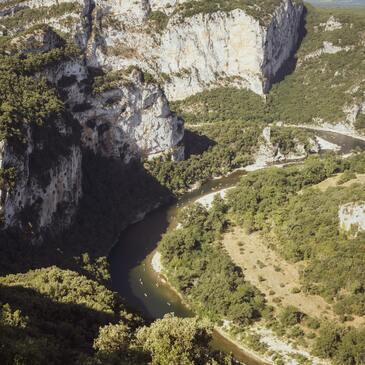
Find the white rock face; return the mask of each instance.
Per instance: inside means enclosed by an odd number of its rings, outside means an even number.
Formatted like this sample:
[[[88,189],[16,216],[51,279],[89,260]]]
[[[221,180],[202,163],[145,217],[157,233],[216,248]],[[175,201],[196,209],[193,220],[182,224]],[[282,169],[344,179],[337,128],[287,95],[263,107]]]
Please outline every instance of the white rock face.
[[[42,71],[42,75],[55,85],[64,98],[66,109],[81,125],[81,141],[84,146],[107,157],[120,159],[121,163],[127,162],[133,157],[142,157],[150,158],[162,154],[177,159],[183,159],[184,149],[181,142],[184,134],[182,120],[172,113],[165,95],[161,88],[155,83],[144,82],[141,71],[133,71],[126,83],[118,83],[107,90],[98,94],[92,93],[92,77],[86,61],[91,57],[99,41],[96,32],[99,15],[98,11],[112,7],[117,10],[120,19],[137,23],[144,20],[149,10],[147,1],[99,1],[94,4],[92,0],[79,1],[75,11],[64,14],[57,18],[42,19],[42,22],[71,35],[80,47],[84,57],[80,57],[63,61]],[[4,143],[0,144],[0,167],[16,167],[18,175],[15,188],[10,190],[5,187],[0,191],[0,209],[4,216],[5,226],[27,230],[32,237],[33,242],[40,242],[44,231],[52,230],[56,233],[69,226],[74,216],[82,193],[81,188],[81,150],[77,144],[70,146],[69,154],[58,156],[52,163],[52,167],[44,167],[37,173],[32,163],[35,150],[43,149],[33,141],[32,132],[28,130],[26,153],[19,155]],[[13,46],[17,47],[19,52],[28,53],[43,53],[60,46],[58,35],[47,26],[13,38]],[[20,4],[23,9],[57,5],[71,1],[46,0],[40,1],[31,0]],[[22,22],[19,26],[8,30],[10,35],[15,35],[30,28],[34,23]],[[65,137],[71,133],[70,128],[60,121],[55,127]],[[21,9],[14,6],[1,13],[0,17],[12,16]],[[63,22],[68,17],[71,23],[67,25]],[[99,7],[95,12],[94,5]]]
[[[319,25],[324,28],[325,31],[330,31],[330,32],[335,30],[342,29],[342,23],[337,20],[334,16],[331,16],[327,21],[326,23],[323,23]]]
[[[295,49],[298,39],[302,10],[302,6],[294,6],[291,0],[283,0],[272,16],[270,23],[264,26],[256,19],[239,9],[226,12],[219,11],[209,14],[200,13],[182,20],[178,13],[171,16],[165,29],[154,28],[145,16],[140,16],[141,23],[137,25],[134,21],[127,23],[123,22],[123,8],[117,4],[106,2],[111,6],[106,8],[104,3],[99,3],[102,15],[100,19],[116,18],[123,31],[117,30],[115,24],[101,21],[102,26],[98,30],[99,42],[102,38],[102,47],[97,46],[89,60],[89,64],[115,68],[124,68],[130,65],[136,65],[156,75],[168,75],[163,81],[167,97],[172,100],[181,99],[208,88],[231,85],[249,89],[261,95],[267,92],[274,77]],[[162,10],[169,15],[178,1],[170,1],[171,8],[166,8],[167,1],[153,1],[148,5],[154,10]],[[105,47],[109,50],[105,53]]]
[[[340,206],[339,211],[339,217],[340,225],[341,229],[351,233],[355,237],[360,232],[365,232],[365,202],[352,202],[347,204]]]
[[[279,162],[298,160],[305,158],[309,154],[306,150],[304,145],[298,141],[294,141],[295,143],[295,149],[292,151],[286,154],[283,153],[279,146],[274,144],[271,140],[271,127],[264,127],[262,135],[263,139],[263,143],[260,144],[255,156],[255,163],[244,168],[247,171],[252,171],[266,167],[268,165]],[[320,147],[317,140],[310,140],[311,144],[309,148],[309,152],[314,153],[319,152]]]
[[[233,86],[247,88],[261,95],[267,92],[274,77],[296,48],[303,7],[299,5],[293,5],[292,0],[283,0],[271,16],[268,22],[262,25],[259,20],[239,9],[227,12],[219,11],[209,14],[202,13],[182,19],[179,12],[172,14],[181,0],[78,0],[80,14],[72,13],[63,15],[59,18],[42,19],[42,21],[58,29],[72,34],[79,45],[87,48],[87,61],[90,66],[114,69],[122,69],[134,64],[156,76],[163,75],[168,76],[161,79],[167,98],[173,100],[181,99],[205,89],[221,86]],[[20,5],[32,8],[67,3],[71,0],[29,0]],[[166,28],[161,24],[148,20],[152,11],[159,11],[168,15]],[[9,29],[11,34],[25,29],[32,24],[21,24],[18,29]]]
[[[84,112],[75,114],[83,126],[83,143],[96,152],[100,152],[109,157],[122,157],[128,160],[131,154],[147,157],[172,152],[178,159],[180,148],[179,144],[183,135],[183,123],[176,115],[172,114],[168,106],[167,100],[161,89],[155,85],[146,85],[137,82],[132,86],[122,86],[115,90],[108,91],[97,97],[90,100],[93,108]],[[108,99],[112,105],[106,107]]]
[[[38,243],[42,242],[42,234],[46,231],[57,233],[68,227],[71,223],[82,193],[81,184],[82,175],[81,164],[82,159],[80,148],[75,145],[71,146],[68,154],[59,156],[58,160],[53,162],[52,167],[36,172],[32,164],[32,155],[35,151],[30,129],[28,129],[27,148],[24,154],[20,155],[14,152],[12,148],[5,143],[0,168],[9,166],[16,167],[17,171],[16,186],[10,190],[5,187],[1,190],[0,208],[4,216],[4,226],[25,230],[33,243]]]
[[[348,52],[352,48],[349,46],[343,47],[334,45],[330,42],[324,41],[323,43],[323,47],[311,53],[307,54],[304,58],[305,62],[306,61],[310,59],[319,57],[323,54],[335,54],[342,51]]]
[[[134,70],[128,80],[111,89],[96,95],[85,91],[82,86],[89,76],[87,69],[82,62],[72,61],[59,67],[56,76],[50,75],[54,82],[62,86],[62,90],[67,94],[67,102],[75,117],[82,127],[82,144],[96,153],[100,153],[107,157],[120,158],[127,162],[134,156],[152,157],[163,154],[171,154],[172,158],[178,160],[183,158],[184,149],[182,143],[184,132],[183,121],[171,112],[167,99],[159,85],[144,82],[140,71]],[[65,80],[71,80],[64,85]]]
[[[60,46],[61,42],[60,36],[49,27],[45,27],[42,29],[38,29],[31,33],[24,36],[14,37],[10,42],[11,45],[16,48],[19,53],[43,53],[47,52],[56,47]]]
[[[342,148],[338,145],[330,142],[320,137],[316,136],[316,140],[321,150],[328,150],[337,151],[341,149]]]

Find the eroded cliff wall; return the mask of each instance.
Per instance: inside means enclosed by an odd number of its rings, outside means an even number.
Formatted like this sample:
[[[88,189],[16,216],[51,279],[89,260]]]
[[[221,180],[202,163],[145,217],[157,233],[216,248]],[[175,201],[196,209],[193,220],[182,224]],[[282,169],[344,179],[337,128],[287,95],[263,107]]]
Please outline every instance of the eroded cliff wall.
[[[298,41],[303,10],[303,6],[295,4],[290,0],[277,1],[277,5],[269,14],[259,10],[255,16],[242,9],[222,10],[212,11],[203,9],[189,12],[179,7],[182,2],[171,2],[167,4],[155,1],[148,4],[144,2],[138,3],[139,13],[126,21],[129,10],[117,2],[99,2],[96,7],[99,15],[98,42],[89,60],[91,64],[114,68],[124,68],[130,65],[137,65],[159,77],[168,98],[172,100],[182,99],[205,89],[220,86],[235,86],[249,89],[261,95],[267,92],[278,71],[295,51]]]
[[[1,4],[0,26],[9,41],[3,49],[7,57],[16,57],[21,54],[30,59],[31,71],[26,71],[36,79],[46,78],[50,87],[56,90],[63,104],[62,115],[35,129],[26,123],[22,129],[22,147],[18,148],[13,142],[1,139],[0,158],[0,171],[16,171],[15,183],[11,186],[0,178],[2,224],[7,228],[21,230],[34,243],[41,242],[44,232],[58,233],[68,227],[73,220],[82,192],[82,150],[90,150],[105,157],[118,160],[122,165],[135,158],[148,158],[162,154],[175,159],[183,158],[183,146],[181,142],[184,133],[182,120],[172,113],[163,90],[156,82],[147,79],[141,70],[131,68],[111,81],[102,67],[90,68],[88,62],[88,52],[93,43],[94,4],[90,1],[76,3],[65,1],[28,2],[12,3],[9,8]],[[66,48],[74,42],[78,51],[69,53]],[[27,22],[17,22],[18,15],[22,18],[27,16]],[[47,141],[50,131],[55,140]]]

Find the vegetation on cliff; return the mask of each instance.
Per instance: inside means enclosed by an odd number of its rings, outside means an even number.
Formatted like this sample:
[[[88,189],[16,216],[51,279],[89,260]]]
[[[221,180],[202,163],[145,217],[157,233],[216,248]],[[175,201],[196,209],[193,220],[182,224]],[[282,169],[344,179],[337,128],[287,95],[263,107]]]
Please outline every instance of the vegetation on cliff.
[[[48,21],[52,18],[60,17],[65,14],[76,12],[80,12],[80,5],[76,2],[68,2],[50,6],[43,6],[36,8],[26,8],[17,12],[12,16],[4,17],[0,19],[0,25],[6,29],[6,33],[18,32],[24,30],[31,25],[35,23],[43,22],[43,23]]]
[[[321,120],[331,123],[336,123],[346,120],[346,116],[353,107],[361,105],[364,101],[365,82],[357,76],[365,73],[365,66],[363,61],[365,57],[364,44],[365,12],[362,8],[357,10],[329,9],[317,9],[309,6],[305,21],[306,34],[298,50],[294,61],[296,66],[292,73],[274,85],[265,100],[249,91],[230,88],[221,88],[213,90],[207,90],[172,104],[175,110],[183,115],[187,123],[193,124],[210,121],[233,120],[264,120],[268,122],[282,121],[292,124],[297,123],[314,124]],[[364,114],[355,112],[355,126],[358,130],[364,127]],[[326,25],[332,18],[339,25],[333,30]],[[328,42],[330,51],[324,51],[324,42]]]
[[[174,12],[178,14],[183,18],[188,18],[198,14],[211,14],[219,11],[224,12],[229,12],[236,9],[240,9],[249,15],[259,20],[260,24],[267,25],[270,21],[275,11],[283,1],[279,0],[255,0],[257,1],[249,0],[216,0],[212,1],[204,0],[193,0],[179,4]],[[293,2],[302,3],[299,0]]]

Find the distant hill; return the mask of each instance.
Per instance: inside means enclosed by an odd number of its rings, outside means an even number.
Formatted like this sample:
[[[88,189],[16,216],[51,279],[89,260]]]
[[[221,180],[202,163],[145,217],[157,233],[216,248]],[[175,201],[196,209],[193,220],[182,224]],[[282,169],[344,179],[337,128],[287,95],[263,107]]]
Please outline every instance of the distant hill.
[[[306,1],[310,3],[317,6],[325,6],[332,7],[330,6],[343,7],[359,7],[357,6],[365,7],[365,0],[308,0]]]

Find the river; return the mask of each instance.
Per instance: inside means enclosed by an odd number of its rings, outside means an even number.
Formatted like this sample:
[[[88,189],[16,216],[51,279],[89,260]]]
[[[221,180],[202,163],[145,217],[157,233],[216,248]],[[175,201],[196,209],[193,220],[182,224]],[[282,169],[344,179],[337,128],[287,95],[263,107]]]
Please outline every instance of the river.
[[[196,190],[187,193],[176,202],[152,211],[141,221],[130,226],[121,233],[119,240],[110,252],[109,259],[113,289],[119,293],[126,301],[130,307],[142,313],[148,318],[155,319],[163,317],[167,313],[174,312],[176,316],[189,317],[194,315],[190,309],[184,304],[178,294],[167,284],[162,283],[160,278],[153,270],[151,266],[151,260],[158,243],[165,232],[176,228],[177,223],[176,218],[179,211],[185,206],[191,203],[203,195],[226,188],[235,186],[240,179],[247,172],[237,171],[226,177],[209,181]],[[231,352],[237,360],[247,365],[265,365],[265,362],[260,361],[247,351],[240,348],[219,334],[215,331],[213,343],[214,347],[226,352]],[[336,133],[317,131],[316,135],[340,146],[342,154],[346,154],[355,148],[365,150],[365,141],[356,139]]]

